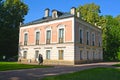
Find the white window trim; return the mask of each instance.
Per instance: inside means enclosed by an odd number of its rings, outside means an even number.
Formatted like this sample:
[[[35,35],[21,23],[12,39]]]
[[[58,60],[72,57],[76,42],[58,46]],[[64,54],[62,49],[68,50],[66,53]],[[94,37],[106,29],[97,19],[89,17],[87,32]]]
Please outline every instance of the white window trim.
[[[65,33],[65,25],[58,25],[57,32],[58,33],[57,38],[57,43],[59,43],[59,29],[64,29],[64,41],[63,39],[64,42],[62,43],[65,43],[65,36],[66,38]]]
[[[45,45],[46,43],[47,35],[46,35],[48,30],[50,30],[51,31],[51,35],[50,44],[52,43],[52,28],[51,27],[47,27],[45,31]]]
[[[40,45],[41,35],[41,31],[39,30],[35,30],[34,37],[34,46],[36,43],[36,33],[39,32],[40,34],[39,39],[40,37],[39,42]]]

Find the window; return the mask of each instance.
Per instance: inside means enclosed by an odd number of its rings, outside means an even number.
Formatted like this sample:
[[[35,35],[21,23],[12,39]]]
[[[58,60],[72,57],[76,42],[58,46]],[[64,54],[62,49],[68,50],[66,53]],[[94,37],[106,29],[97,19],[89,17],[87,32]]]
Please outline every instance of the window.
[[[49,61],[50,57],[50,50],[46,50],[46,59],[48,59]]]
[[[88,46],[89,44],[89,32],[87,32],[87,40],[86,38],[87,42],[86,42]]]
[[[84,59],[82,57],[82,50],[80,50],[80,60]]]
[[[35,59],[38,58],[39,54],[39,53],[38,49],[36,52],[35,50]]]
[[[53,13],[53,17],[56,18],[56,13]]]
[[[63,60],[63,57],[64,53],[63,55],[64,51],[63,50],[59,50],[59,60]]]
[[[95,34],[92,34],[92,46],[96,45],[95,44]]]
[[[26,59],[27,57],[27,51],[24,51],[23,54],[23,58]]]
[[[89,52],[87,50],[87,60],[89,60]]]
[[[47,30],[46,40],[46,44],[50,44],[51,36],[51,30]]]
[[[99,50],[99,59],[101,59],[101,54]]]
[[[81,45],[82,43],[82,38],[83,34],[81,28],[80,31],[80,36],[79,34],[80,40]]]
[[[36,45],[39,45],[40,36],[40,32],[36,32]]]
[[[26,32],[24,35],[24,45],[27,45],[28,39],[28,34]]]
[[[101,46],[100,35],[98,37],[98,46],[100,47]]]
[[[93,60],[95,60],[95,52],[93,50]]]
[[[59,29],[59,43],[63,43],[64,37],[64,29],[62,28],[63,29]]]

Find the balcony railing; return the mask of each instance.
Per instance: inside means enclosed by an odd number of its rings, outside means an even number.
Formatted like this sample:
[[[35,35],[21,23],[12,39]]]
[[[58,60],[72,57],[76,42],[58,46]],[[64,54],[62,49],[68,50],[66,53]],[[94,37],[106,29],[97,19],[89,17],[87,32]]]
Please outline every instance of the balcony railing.
[[[27,41],[24,41],[24,45],[27,46]]]
[[[64,43],[63,38],[59,38],[59,43],[63,43],[63,41]]]
[[[82,45],[82,38],[80,38],[80,42]]]
[[[89,45],[89,40],[87,40],[87,45]]]
[[[36,40],[36,45],[39,45],[39,40]]]
[[[50,39],[47,39],[46,42],[46,44],[50,44]]]

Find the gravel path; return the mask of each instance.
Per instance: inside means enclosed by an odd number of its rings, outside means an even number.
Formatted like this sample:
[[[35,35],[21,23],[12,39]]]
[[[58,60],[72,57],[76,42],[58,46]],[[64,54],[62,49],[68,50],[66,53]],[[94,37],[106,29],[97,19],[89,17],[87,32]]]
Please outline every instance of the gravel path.
[[[17,70],[7,71],[0,71],[0,80],[37,80],[42,78],[46,76],[57,75],[66,73],[70,73],[78,71],[92,68],[101,67],[112,67],[111,65],[118,63],[116,62],[104,62],[102,63],[98,63],[84,64],[72,66],[57,66],[50,68],[44,68],[30,69]]]

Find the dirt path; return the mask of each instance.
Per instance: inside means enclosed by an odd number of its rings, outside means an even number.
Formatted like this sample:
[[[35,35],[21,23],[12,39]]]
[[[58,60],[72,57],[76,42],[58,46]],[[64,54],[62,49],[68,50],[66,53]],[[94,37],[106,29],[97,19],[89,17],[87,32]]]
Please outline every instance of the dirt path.
[[[65,73],[69,73],[73,72],[87,69],[91,68],[102,67],[113,67],[111,65],[118,63],[116,62],[105,62],[103,63],[98,63],[84,64],[72,66],[57,66],[50,68],[46,68],[32,69],[17,70],[9,71],[0,71],[0,80],[37,80],[42,78],[46,76],[55,75],[64,74]]]

